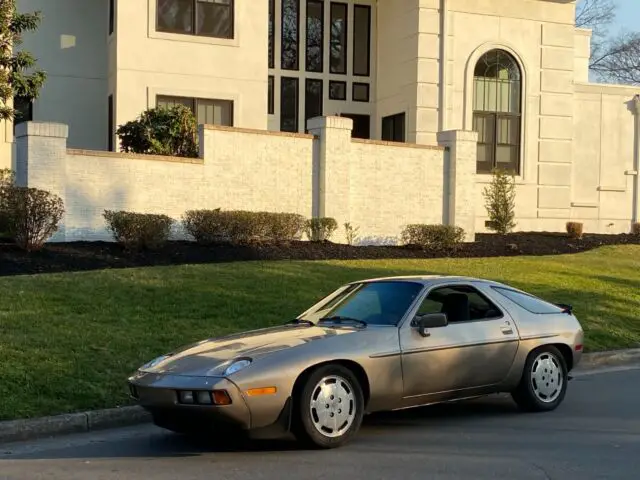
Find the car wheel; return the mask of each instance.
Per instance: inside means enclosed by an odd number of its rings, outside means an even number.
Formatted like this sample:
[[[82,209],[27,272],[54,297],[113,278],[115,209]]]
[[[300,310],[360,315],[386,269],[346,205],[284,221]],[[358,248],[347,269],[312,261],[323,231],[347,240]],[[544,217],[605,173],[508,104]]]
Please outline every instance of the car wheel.
[[[568,370],[564,357],[556,347],[550,346],[544,346],[530,353],[526,361],[521,381],[516,390],[512,392],[512,397],[521,409],[528,411],[550,411],[556,409],[564,399],[568,383]]]
[[[295,436],[302,442],[316,448],[334,448],[344,445],[356,434],[361,425],[364,414],[364,397],[358,380],[351,370],[339,365],[329,365],[318,368],[307,377],[299,394],[294,400],[294,409],[293,428]]]

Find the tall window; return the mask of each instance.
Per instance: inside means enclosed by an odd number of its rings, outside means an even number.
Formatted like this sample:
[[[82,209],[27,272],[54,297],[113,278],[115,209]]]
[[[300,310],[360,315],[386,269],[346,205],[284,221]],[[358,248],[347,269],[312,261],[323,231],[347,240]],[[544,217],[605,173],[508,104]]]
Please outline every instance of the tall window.
[[[510,54],[502,50],[493,50],[483,55],[477,64],[474,73],[474,107],[473,118],[474,130],[478,132],[477,173],[491,173],[494,168],[500,168],[516,174],[520,174],[520,161],[521,135],[522,75],[517,62]]]
[[[282,24],[281,41],[281,68],[284,70],[299,70],[299,52],[300,34],[299,30],[300,20],[300,0],[281,0],[281,20]]]
[[[393,115],[382,118],[382,130],[381,139],[385,141],[401,142],[405,142],[405,125],[406,121],[405,116],[405,112]]]
[[[228,100],[206,99],[172,96],[159,95],[157,98],[157,107],[162,108],[170,108],[179,104],[184,105],[191,109],[194,113],[197,119],[198,124],[233,126],[233,102]]]
[[[234,0],[157,0],[157,12],[156,27],[157,31],[164,32],[231,39],[234,35]]]

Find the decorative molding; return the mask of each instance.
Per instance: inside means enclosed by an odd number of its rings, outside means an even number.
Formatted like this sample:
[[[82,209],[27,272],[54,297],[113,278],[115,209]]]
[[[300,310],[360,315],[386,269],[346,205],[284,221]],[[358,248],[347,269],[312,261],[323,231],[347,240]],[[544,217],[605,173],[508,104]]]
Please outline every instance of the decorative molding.
[[[627,170],[626,172],[625,170],[625,175],[632,176],[637,176],[639,172],[636,170]]]
[[[583,208],[598,208],[599,204],[596,202],[572,202],[570,207]]]

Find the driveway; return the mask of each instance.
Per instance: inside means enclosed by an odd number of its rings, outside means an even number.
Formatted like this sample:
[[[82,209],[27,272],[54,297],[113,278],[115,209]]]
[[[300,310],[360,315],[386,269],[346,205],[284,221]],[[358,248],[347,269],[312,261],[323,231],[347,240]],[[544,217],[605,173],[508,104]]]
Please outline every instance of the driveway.
[[[37,442],[0,446],[0,479],[178,479],[182,480],[197,479],[343,479],[355,480],[392,479],[502,479],[517,480],[540,479],[637,479],[640,468],[640,367],[630,367],[586,372],[574,377],[564,404],[556,412],[541,414],[522,414],[517,411],[508,396],[498,396],[452,405],[431,407],[368,417],[357,440],[343,449],[319,452],[298,450],[292,442],[262,442],[239,448],[190,441],[148,425]]]

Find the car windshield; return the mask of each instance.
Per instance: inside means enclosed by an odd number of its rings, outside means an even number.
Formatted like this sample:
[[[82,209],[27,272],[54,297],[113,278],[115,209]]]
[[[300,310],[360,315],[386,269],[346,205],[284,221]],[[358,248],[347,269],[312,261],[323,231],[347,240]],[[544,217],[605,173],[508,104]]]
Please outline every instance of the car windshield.
[[[343,323],[350,319],[356,323],[364,322],[368,325],[397,325],[420,293],[423,287],[420,283],[401,281],[380,281],[376,282],[352,284],[337,291],[318,304],[318,306],[300,317],[300,320],[308,320],[316,323],[321,320],[330,322],[334,318]]]

